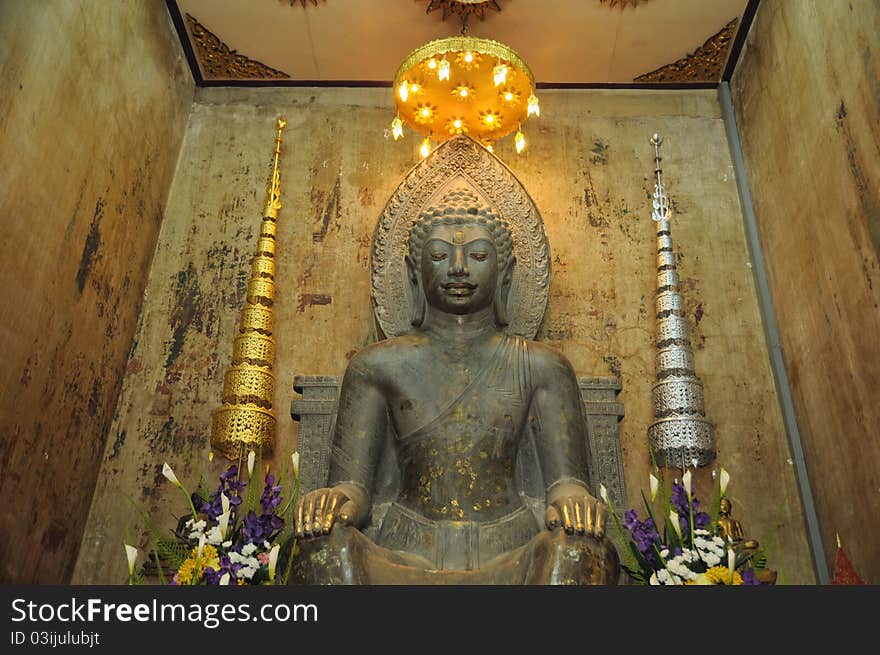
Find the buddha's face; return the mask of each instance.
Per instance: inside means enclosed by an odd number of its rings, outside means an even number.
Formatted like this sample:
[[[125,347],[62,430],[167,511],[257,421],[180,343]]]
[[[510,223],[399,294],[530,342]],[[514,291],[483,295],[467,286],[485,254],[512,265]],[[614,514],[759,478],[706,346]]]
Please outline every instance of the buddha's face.
[[[459,315],[477,312],[492,305],[497,284],[498,272],[497,252],[489,229],[478,224],[463,225],[436,225],[428,235],[423,246],[420,266],[421,280],[426,300],[431,307],[444,312]]]

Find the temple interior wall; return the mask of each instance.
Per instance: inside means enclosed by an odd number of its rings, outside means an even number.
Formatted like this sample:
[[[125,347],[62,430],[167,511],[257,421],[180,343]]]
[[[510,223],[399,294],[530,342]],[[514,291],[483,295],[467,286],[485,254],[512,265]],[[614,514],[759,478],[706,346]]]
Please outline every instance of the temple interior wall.
[[[65,582],[70,580],[82,536],[138,317],[143,293],[195,87],[164,3],[68,2],[17,2],[0,3],[0,214],[2,218],[0,284],[0,338],[3,355],[0,410],[0,582]],[[116,501],[122,508],[127,502],[120,494]]]
[[[867,581],[880,582],[880,532],[872,518],[880,514],[880,404],[877,397],[880,377],[880,273],[880,41],[880,5],[869,0],[790,2],[763,0],[732,82],[732,89],[783,353],[789,375],[825,550],[832,566],[838,532],[856,569]]]
[[[262,211],[276,116],[283,113],[289,121],[282,152],[275,335],[278,346],[275,408],[278,418],[275,464],[296,446],[297,426],[288,413],[296,374],[342,375],[349,357],[376,338],[371,311],[368,265],[372,233],[383,205],[417,159],[418,142],[411,133],[397,144],[386,135],[394,107],[390,89],[297,88],[277,89],[212,88],[198,90],[171,190],[120,397],[105,450],[73,581],[111,584],[126,579],[121,544],[126,533],[145,547],[141,523],[122,496],[128,493],[155,517],[182,513],[182,497],[161,477],[162,462],[169,461],[181,479],[194,485],[201,473],[212,479],[224,464],[208,461],[211,411],[218,406]],[[655,131],[664,135],[665,175],[675,212],[672,227],[695,346],[697,371],[705,383],[707,413],[717,426],[719,460],[734,476],[728,493],[748,532],[769,546],[772,561],[787,583],[814,582],[797,488],[762,329],[731,159],[715,91],[555,91],[542,92],[542,116],[525,125],[529,147],[518,157],[507,139],[495,150],[522,181],[542,213],[552,252],[553,276],[548,312],[538,337],[565,352],[579,375],[619,375],[626,415],[620,425],[630,505],[638,505],[650,468],[646,434],[654,373],[654,228],[649,216],[654,157],[647,138]],[[697,473],[698,488],[707,496],[711,471],[705,468]]]

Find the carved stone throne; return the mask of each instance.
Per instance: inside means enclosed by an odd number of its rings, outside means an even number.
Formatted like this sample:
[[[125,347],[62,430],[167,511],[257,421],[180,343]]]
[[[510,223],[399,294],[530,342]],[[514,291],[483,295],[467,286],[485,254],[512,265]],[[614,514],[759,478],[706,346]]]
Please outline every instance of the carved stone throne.
[[[508,220],[513,234],[516,265],[508,305],[509,320],[507,332],[533,339],[542,322],[549,294],[550,270],[549,248],[538,209],[515,175],[495,156],[468,136],[458,136],[446,142],[411,171],[390,198],[381,215],[374,235],[371,257],[372,300],[379,333],[392,338],[410,330],[411,300],[404,265],[409,230],[419,211],[455,185],[467,185]],[[627,504],[618,425],[624,414],[623,405],[615,400],[622,386],[614,377],[578,377],[588,427],[587,456],[591,489],[596,496],[600,483],[605,485],[614,508],[621,511]],[[300,423],[298,440],[302,493],[327,485],[334,424],[341,377],[299,374],[294,381],[294,391],[303,397],[292,400],[291,416]],[[363,531],[369,538],[375,538],[390,501],[396,496],[399,482],[392,435],[388,435],[382,462],[375,477],[372,518]],[[520,450],[515,471],[520,491],[539,523],[543,525],[544,489],[532,435],[528,434]]]

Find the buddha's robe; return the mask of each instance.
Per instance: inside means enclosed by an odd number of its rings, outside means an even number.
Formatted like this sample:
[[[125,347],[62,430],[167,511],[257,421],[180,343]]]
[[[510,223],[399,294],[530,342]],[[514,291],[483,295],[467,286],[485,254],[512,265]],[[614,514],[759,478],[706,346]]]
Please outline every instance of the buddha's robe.
[[[586,430],[573,430],[571,434],[549,435],[542,433],[540,417],[532,406],[533,390],[528,341],[519,336],[504,336],[487,363],[444,410],[421,427],[395,438],[402,490],[385,515],[375,544],[354,528],[335,526],[330,537],[304,542],[295,570],[304,583],[431,584],[614,583],[618,574],[615,550],[593,539],[565,535],[562,529],[553,534],[543,529],[517,489],[515,472],[517,455],[526,430],[533,432],[546,490],[561,482],[576,482],[587,488],[585,450],[581,436]],[[348,483],[370,490],[374,471],[363,463],[375,460],[375,441],[336,435],[329,484]]]

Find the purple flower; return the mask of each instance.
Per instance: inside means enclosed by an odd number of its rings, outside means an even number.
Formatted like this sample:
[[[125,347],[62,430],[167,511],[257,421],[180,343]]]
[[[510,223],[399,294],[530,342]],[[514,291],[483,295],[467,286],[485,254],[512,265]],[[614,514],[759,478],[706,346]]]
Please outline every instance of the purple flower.
[[[624,518],[624,525],[631,533],[639,526],[638,514],[637,510],[631,509],[626,512]]]
[[[755,574],[754,569],[750,568],[742,571],[742,584],[745,585],[757,586],[763,584],[757,578]]]
[[[269,514],[273,513],[274,509],[281,504],[281,485],[275,485],[275,477],[268,473],[265,480],[265,487],[260,500],[263,514]]]
[[[696,529],[707,529],[711,521],[711,517],[707,513],[703,512],[699,512],[695,514],[694,521]],[[696,505],[696,501],[694,501],[695,507]]]
[[[680,517],[684,518],[689,516],[690,510],[686,491],[685,491],[684,486],[678,483],[674,483],[672,486],[671,495],[671,503]]]
[[[219,558],[219,569],[216,570],[212,567],[205,567],[203,574],[204,579],[207,585],[219,585],[220,581],[224,574],[228,573],[231,579],[235,579],[238,571],[242,568],[242,564],[238,563],[232,563],[228,555],[224,555]]]
[[[242,534],[245,543],[256,543],[260,544],[265,541],[270,540],[284,525],[284,520],[274,514],[262,514],[258,516],[251,510],[246,516],[243,521]]]
[[[207,516],[210,525],[217,525],[217,519],[223,511],[221,495],[225,495],[229,502],[231,509],[235,510],[241,503],[240,493],[244,490],[246,485],[238,479],[238,465],[231,465],[225,472],[220,475],[220,486],[210,495],[208,500],[204,501],[200,498],[196,501],[197,496],[193,496],[194,504],[201,503],[198,510]]]

